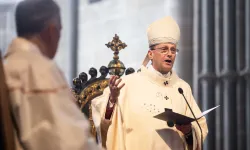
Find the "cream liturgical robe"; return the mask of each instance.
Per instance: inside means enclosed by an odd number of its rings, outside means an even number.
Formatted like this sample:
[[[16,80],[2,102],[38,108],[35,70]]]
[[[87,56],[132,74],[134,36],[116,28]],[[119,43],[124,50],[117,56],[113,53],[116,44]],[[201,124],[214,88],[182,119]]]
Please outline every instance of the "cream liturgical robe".
[[[107,139],[106,144],[107,150],[180,150],[188,148],[184,135],[174,127],[169,127],[165,121],[159,120],[153,117],[154,116],[164,111],[165,107],[171,109],[175,112],[192,117],[192,115],[182,95],[178,93],[178,88],[181,87],[196,116],[202,114],[192,95],[190,86],[173,72],[170,77],[163,77],[153,71],[148,69],[143,66],[140,72],[123,77],[123,81],[125,85],[122,89],[113,113],[112,120],[109,127],[107,128],[108,123],[103,119],[106,109],[108,99],[110,93],[109,88],[105,89],[104,94],[98,97],[92,101],[92,111],[95,124],[100,135],[106,133],[102,131],[107,129]],[[201,134],[197,124],[193,121],[192,125],[193,141],[193,149],[195,150],[200,149]],[[207,126],[205,118],[201,118],[199,122],[203,131],[203,139],[205,138],[208,132]],[[101,135],[100,137],[105,137],[105,135]],[[167,80],[168,84],[164,84]]]
[[[89,134],[89,125],[87,120],[77,107],[73,101],[73,97],[62,73],[57,66],[54,61],[49,59],[43,55],[35,45],[26,40],[21,38],[16,38],[11,44],[7,52],[5,59],[5,71],[7,82],[9,88],[12,108],[19,130],[20,136],[20,140],[24,147],[23,149],[38,150],[94,150],[98,149],[94,141]]]

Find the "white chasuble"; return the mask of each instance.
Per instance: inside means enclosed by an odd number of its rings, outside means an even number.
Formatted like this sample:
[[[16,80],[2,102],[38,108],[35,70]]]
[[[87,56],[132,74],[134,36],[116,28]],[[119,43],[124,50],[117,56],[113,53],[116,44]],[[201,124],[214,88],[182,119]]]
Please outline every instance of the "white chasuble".
[[[192,115],[182,95],[178,93],[178,88],[181,87],[194,112],[197,116],[201,114],[201,112],[194,99],[189,85],[181,79],[173,71],[169,79],[161,76],[143,66],[142,65],[141,72],[136,73],[123,77],[122,82],[126,84],[122,89],[113,113],[110,123],[106,123],[107,121],[104,117],[109,96],[110,93],[109,88],[105,89],[104,94],[98,97],[92,101],[93,118],[99,134],[99,138],[107,136],[106,144],[107,150],[180,150],[188,148],[184,135],[174,127],[169,127],[165,121],[154,118],[154,116],[164,111],[165,107],[171,109],[175,112],[192,117]],[[197,125],[194,121],[192,124],[193,142],[193,149],[196,150],[200,149],[201,134]],[[204,140],[208,132],[206,121],[204,117],[199,120],[199,122],[203,131]],[[106,134],[105,130],[107,130],[107,135],[100,135],[102,134]]]

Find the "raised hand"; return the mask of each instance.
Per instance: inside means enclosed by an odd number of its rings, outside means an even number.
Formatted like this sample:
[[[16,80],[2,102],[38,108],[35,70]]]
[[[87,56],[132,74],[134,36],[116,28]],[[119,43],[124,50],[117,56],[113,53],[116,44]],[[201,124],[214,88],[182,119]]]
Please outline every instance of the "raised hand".
[[[124,83],[120,85],[121,80],[122,81],[121,77],[120,80],[118,76],[111,76],[109,83],[110,93],[111,91],[110,100],[112,103],[115,103],[116,99],[117,100],[120,93],[120,90],[124,87],[125,83]]]

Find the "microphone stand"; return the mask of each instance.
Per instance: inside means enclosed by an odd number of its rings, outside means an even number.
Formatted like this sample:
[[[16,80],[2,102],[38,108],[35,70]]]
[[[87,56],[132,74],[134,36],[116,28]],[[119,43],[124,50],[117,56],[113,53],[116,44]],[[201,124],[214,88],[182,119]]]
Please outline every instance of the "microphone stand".
[[[203,150],[203,143],[202,145],[203,141],[203,135],[202,130],[198,121],[191,108],[185,96],[184,96],[182,88],[178,88],[179,93],[183,96],[192,114],[200,130],[201,134],[201,150]]]

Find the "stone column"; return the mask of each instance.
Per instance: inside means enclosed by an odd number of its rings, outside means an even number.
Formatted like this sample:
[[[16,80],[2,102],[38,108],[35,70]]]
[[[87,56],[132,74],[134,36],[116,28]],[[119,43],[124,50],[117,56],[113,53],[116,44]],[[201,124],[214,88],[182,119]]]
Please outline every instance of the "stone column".
[[[195,22],[194,31],[195,29],[194,43],[195,47],[194,51],[195,63],[194,77],[198,78],[194,84],[196,85],[195,92],[195,97],[200,100],[199,105],[203,111],[215,106],[215,85],[216,81],[215,68],[215,39],[214,41],[215,33],[214,34],[215,27],[215,23],[213,19],[215,14],[214,10],[214,6],[215,0],[204,0],[202,1],[195,1],[195,6],[194,10]],[[215,149],[215,123],[214,125],[215,119],[215,114],[210,114],[206,116],[209,129],[209,135],[206,140],[204,144],[204,149]]]
[[[246,148],[246,149],[250,149],[250,114],[250,2],[249,0],[245,0],[245,32],[246,30],[245,35],[246,40],[245,45],[246,45],[245,50],[245,67],[244,74],[246,78],[247,82],[246,91],[246,100],[245,98],[246,104],[246,132],[245,130],[246,138],[245,136],[247,145]]]
[[[224,104],[222,98],[223,100],[223,94],[222,96],[223,90],[223,83],[221,79],[220,81],[219,75],[220,75],[223,68],[222,64],[223,58],[223,40],[222,40],[224,36],[223,33],[223,1],[221,0],[215,0],[215,32],[215,59],[216,57],[215,66],[216,81],[215,87],[216,85],[215,98],[215,104],[217,105],[221,105],[221,106],[215,113],[215,123],[214,121],[215,127],[215,149],[218,150],[223,150],[223,142],[222,142],[224,137],[223,134],[224,125],[223,120],[223,116]]]
[[[79,37],[78,39],[79,33],[78,34],[79,28],[79,8],[80,8],[79,4],[79,0],[74,0],[70,2],[72,3],[71,7],[72,13],[71,11],[72,28],[72,32],[71,36],[72,36],[71,40],[72,44],[71,53],[71,63],[72,61],[71,68],[71,77],[73,78],[77,76],[78,59],[78,45]],[[84,34],[83,32],[82,34]]]
[[[246,80],[244,76],[240,73],[239,75],[240,75],[238,79],[237,86],[236,109],[236,114],[237,120],[236,118],[237,124],[237,149],[246,149],[246,140],[245,136],[246,130],[246,94],[245,96],[246,90],[245,92],[246,86]],[[244,69],[246,60],[245,57],[245,46],[246,48],[245,41],[246,43],[244,34],[245,34],[246,29],[245,31],[245,4],[244,0],[237,0],[236,3],[236,50],[237,64],[236,62],[237,67],[237,71],[240,72]]]
[[[223,117],[224,129],[224,149],[230,150],[234,150],[237,149],[236,134],[237,129],[236,122],[236,81],[237,77],[236,70],[236,35],[236,18],[235,7],[236,5],[235,0],[223,0],[223,55],[223,68],[221,73],[220,74],[221,79],[222,77],[223,83],[223,109],[224,107],[223,113],[224,119]]]

